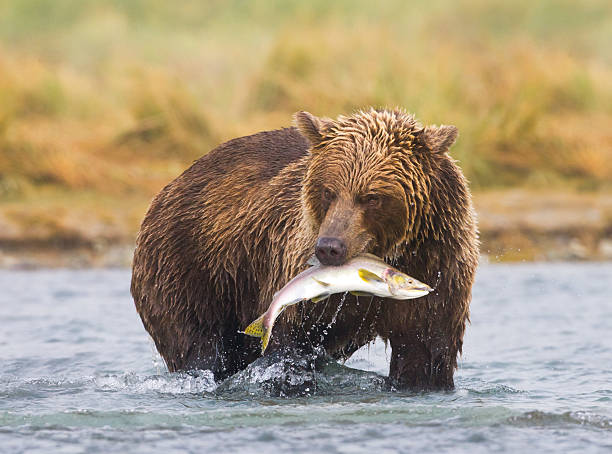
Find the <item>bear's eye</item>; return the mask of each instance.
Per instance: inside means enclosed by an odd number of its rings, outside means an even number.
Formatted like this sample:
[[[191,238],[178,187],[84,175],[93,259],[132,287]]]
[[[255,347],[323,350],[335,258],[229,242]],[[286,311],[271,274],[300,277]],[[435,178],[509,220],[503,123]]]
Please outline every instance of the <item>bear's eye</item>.
[[[322,195],[323,201],[327,203],[332,202],[335,198],[335,194],[328,188],[324,188],[322,192]]]
[[[364,200],[365,204],[372,208],[377,208],[381,206],[382,202],[382,198],[378,195],[374,194],[371,194],[366,196]]]

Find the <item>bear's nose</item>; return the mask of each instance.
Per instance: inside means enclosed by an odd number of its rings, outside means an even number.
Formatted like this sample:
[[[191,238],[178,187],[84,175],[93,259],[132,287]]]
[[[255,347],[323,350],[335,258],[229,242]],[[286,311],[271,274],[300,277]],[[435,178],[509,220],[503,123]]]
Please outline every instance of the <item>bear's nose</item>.
[[[315,248],[315,254],[319,261],[324,265],[338,266],[343,264],[346,260],[347,250],[345,243],[338,238],[328,237],[322,237],[318,239]]]

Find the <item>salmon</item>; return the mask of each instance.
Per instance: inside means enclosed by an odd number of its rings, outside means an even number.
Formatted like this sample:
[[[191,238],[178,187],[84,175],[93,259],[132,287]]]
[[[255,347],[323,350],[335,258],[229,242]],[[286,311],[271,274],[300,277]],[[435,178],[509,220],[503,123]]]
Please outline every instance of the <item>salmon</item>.
[[[323,300],[336,293],[350,292],[356,295],[366,295],[403,300],[418,298],[426,295],[431,292],[432,288],[412,277],[407,275],[385,263],[381,258],[370,254],[363,254],[350,259],[342,266],[323,266],[314,257],[308,262],[313,266],[296,276],[274,295],[273,299],[267,311],[245,328],[243,333],[250,336],[261,338],[262,355],[269,344],[274,324],[279,315],[288,307],[306,300],[317,302]]]

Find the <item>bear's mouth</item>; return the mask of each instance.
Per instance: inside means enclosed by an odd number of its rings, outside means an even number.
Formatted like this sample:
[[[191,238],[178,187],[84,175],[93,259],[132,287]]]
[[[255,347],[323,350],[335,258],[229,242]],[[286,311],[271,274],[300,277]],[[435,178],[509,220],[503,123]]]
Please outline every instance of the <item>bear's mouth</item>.
[[[353,255],[359,255],[364,253],[368,253],[376,255],[379,255],[375,253],[374,240],[374,238],[368,235],[363,242],[361,248]]]
[[[372,235],[364,234],[354,242],[356,247],[352,248],[347,254],[345,262],[357,256],[364,254],[372,254],[382,258],[381,251],[376,246],[375,238]]]

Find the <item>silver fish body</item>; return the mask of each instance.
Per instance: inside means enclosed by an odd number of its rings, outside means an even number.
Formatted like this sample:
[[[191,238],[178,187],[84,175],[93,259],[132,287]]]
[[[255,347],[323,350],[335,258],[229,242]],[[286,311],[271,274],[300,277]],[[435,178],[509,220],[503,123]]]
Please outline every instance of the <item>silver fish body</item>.
[[[427,285],[386,264],[381,258],[368,254],[364,254],[351,259],[341,266],[326,266],[313,262],[313,266],[295,277],[276,293],[267,311],[245,329],[244,334],[262,338],[262,354],[267,347],[275,321],[282,311],[289,306],[305,300],[311,299],[316,302],[326,298],[335,293],[343,293],[349,291],[356,294],[365,294],[400,300],[417,298],[428,294],[432,289]]]

